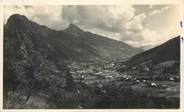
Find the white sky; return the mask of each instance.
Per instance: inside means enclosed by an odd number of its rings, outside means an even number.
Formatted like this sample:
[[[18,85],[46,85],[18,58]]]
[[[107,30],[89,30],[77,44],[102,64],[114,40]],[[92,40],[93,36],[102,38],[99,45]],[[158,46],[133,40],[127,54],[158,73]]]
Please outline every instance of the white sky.
[[[179,10],[177,5],[123,5],[117,6],[118,5],[109,6],[111,5],[86,6],[75,5],[71,6],[14,6],[4,6],[4,22],[5,24],[10,15],[17,13],[22,14],[26,16],[30,19],[40,24],[48,26],[50,28],[57,30],[62,30],[66,28],[71,23],[73,23],[85,30],[86,30],[102,35],[106,36],[110,38],[122,41],[137,47],[144,47],[142,46],[152,47],[159,44],[164,42],[174,37],[179,35],[178,27],[179,15]]]

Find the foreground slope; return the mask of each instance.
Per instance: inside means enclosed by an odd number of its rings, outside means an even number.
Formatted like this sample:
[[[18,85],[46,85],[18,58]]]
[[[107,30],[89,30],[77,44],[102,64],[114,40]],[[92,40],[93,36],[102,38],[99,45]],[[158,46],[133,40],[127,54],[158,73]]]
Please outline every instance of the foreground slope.
[[[123,71],[132,70],[131,72],[134,74],[136,74],[138,75],[139,73],[144,74],[156,75],[157,74],[160,76],[169,77],[169,75],[179,75],[180,67],[180,36],[173,38],[162,44],[156,47],[141,53],[134,56],[129,60],[128,61],[121,64],[121,66],[119,66],[118,70]],[[133,71],[137,71],[134,73],[133,72]]]
[[[176,37],[156,47],[141,53],[134,56],[128,61],[126,63],[128,67],[137,66],[138,66],[145,63],[150,63],[154,65],[158,64],[162,62],[169,61],[173,61],[171,60],[175,61],[180,62],[180,37]]]

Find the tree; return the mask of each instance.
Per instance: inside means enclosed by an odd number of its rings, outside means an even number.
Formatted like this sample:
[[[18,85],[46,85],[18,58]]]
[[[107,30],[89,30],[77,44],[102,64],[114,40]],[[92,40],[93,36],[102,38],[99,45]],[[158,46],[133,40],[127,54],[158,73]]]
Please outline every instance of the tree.
[[[66,77],[65,75],[66,81],[66,90],[69,91],[73,91],[74,85],[74,83],[72,75],[69,70],[68,68],[66,71]]]

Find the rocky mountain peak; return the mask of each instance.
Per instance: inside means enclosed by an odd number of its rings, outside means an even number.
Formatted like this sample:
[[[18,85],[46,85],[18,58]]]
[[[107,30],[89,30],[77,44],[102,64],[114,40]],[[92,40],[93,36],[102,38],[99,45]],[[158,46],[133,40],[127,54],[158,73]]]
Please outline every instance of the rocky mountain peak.
[[[23,15],[17,14],[13,14],[15,15],[10,16],[7,22],[7,24],[24,24],[29,21],[27,17]]]
[[[68,28],[69,29],[80,29],[81,30],[79,27],[72,23],[71,23]]]
[[[76,35],[84,32],[84,31],[77,26],[73,24],[70,24],[68,28],[64,30],[67,31],[65,32],[71,33]]]
[[[18,14],[13,14],[15,15],[10,16],[5,27],[7,31],[12,33],[18,31],[22,30],[23,29],[27,29],[28,27],[29,22],[28,18],[22,15]]]

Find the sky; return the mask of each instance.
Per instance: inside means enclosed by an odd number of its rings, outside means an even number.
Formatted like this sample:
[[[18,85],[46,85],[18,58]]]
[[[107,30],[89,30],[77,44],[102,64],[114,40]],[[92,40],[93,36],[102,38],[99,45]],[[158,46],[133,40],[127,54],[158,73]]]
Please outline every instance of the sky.
[[[59,30],[63,30],[67,28],[69,24],[73,23],[85,31],[89,31],[95,33],[117,40],[125,42],[135,47],[151,48],[179,35],[178,23],[179,19],[179,8],[175,5],[88,5],[65,5],[61,6],[4,6],[4,24],[6,24],[7,19],[13,14],[20,14],[24,15],[33,21],[39,24],[44,25],[52,29]]]

